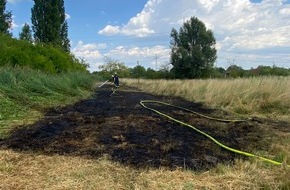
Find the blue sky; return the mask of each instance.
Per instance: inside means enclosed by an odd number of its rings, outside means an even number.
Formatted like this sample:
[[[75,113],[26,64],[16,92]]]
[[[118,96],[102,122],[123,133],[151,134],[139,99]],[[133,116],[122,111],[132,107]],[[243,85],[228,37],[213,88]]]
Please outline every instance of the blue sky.
[[[90,65],[89,71],[98,70],[98,66],[104,63],[104,56],[124,62],[129,67],[137,66],[137,61],[146,68],[158,69],[170,61],[170,32],[172,28],[179,29],[186,20],[193,16],[197,17],[205,23],[208,29],[212,29],[217,42],[218,58],[215,66],[227,68],[233,63],[246,69],[260,65],[274,65],[290,68],[290,0],[192,0],[82,0],[65,0],[65,6],[69,28],[69,38],[71,42],[71,50],[76,56],[85,59]],[[8,0],[7,9],[12,11],[13,17],[13,35],[17,37],[24,23],[31,24],[31,9],[33,5],[33,0]]]

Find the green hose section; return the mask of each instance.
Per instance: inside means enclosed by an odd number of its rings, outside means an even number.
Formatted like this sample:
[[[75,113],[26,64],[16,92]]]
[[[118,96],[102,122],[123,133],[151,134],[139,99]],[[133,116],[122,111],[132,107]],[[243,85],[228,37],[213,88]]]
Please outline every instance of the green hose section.
[[[189,124],[183,122],[174,118],[159,111],[152,108],[146,106],[145,103],[154,103],[161,104],[177,108],[184,110],[189,111],[198,115],[206,118],[215,120],[219,121],[232,122],[237,122],[246,121],[244,120],[229,120],[217,119],[203,115],[193,111],[166,103],[165,102],[149,100],[144,100],[140,101],[140,103],[143,107],[154,112],[167,118],[175,122],[188,127],[192,129],[205,136],[218,145],[223,148],[229,151],[242,155],[250,157],[254,157],[269,163],[276,165],[282,165],[282,163],[266,158],[253,154],[235,149],[227,146],[221,143],[217,140],[211,136],[204,132],[200,130]],[[286,166],[290,168],[290,165],[286,165]]]

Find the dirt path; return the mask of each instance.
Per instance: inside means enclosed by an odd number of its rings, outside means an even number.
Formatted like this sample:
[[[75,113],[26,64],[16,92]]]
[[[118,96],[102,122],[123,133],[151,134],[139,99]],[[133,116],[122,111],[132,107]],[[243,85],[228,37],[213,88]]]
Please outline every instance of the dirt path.
[[[117,92],[120,96],[110,97],[111,91],[111,86],[107,85],[97,92],[93,98],[79,102],[73,105],[57,109],[50,110],[45,114],[45,118],[30,126],[20,126],[14,131],[9,139],[0,140],[0,148],[21,151],[30,151],[49,155],[54,154],[85,157],[91,159],[96,159],[105,155],[115,161],[138,168],[159,167],[175,168],[179,167],[197,170],[212,168],[219,163],[232,163],[234,159],[240,156],[222,149],[208,139],[192,130],[167,120],[144,108],[139,104],[140,100],[148,99],[164,101],[188,108],[210,116],[235,119],[230,115],[219,110],[210,109],[199,103],[192,103],[178,98],[154,96],[129,87],[123,87]],[[271,142],[272,136],[264,131],[270,128],[280,128],[281,123],[262,120],[251,120],[241,123],[225,123],[204,119],[195,115],[159,105],[158,109],[166,112],[206,132],[221,142],[231,147],[246,151],[261,150],[267,150]],[[284,123],[282,129],[289,130],[289,124]]]

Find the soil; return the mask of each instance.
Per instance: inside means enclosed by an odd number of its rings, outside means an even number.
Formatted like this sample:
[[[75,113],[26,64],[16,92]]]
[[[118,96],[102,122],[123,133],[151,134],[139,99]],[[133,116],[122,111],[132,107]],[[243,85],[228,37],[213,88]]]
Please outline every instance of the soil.
[[[47,155],[56,155],[79,156],[91,159],[96,159],[105,156],[114,161],[137,168],[157,168],[164,167],[169,169],[182,168],[194,170],[206,170],[215,166],[220,163],[232,164],[236,158],[244,159],[248,158],[228,151],[220,147],[204,136],[189,128],[173,122],[139,105],[141,100],[155,100],[162,101],[186,108],[213,117],[231,119],[237,119],[232,115],[218,109],[212,109],[201,103],[189,102],[183,99],[174,97],[152,95],[131,87],[123,86],[116,93],[111,96],[112,90],[110,85],[105,85],[96,91],[94,97],[79,102],[73,105],[47,110],[43,119],[29,126],[18,126],[11,133],[10,137],[0,140],[0,149],[11,149],[23,152],[34,152]],[[209,120],[190,113],[163,105],[149,104],[148,106],[153,107],[178,119],[190,124],[212,136],[222,143],[230,147],[250,152],[268,150],[276,132],[290,132],[290,123],[280,122],[256,118],[248,119],[244,122],[234,123]]]

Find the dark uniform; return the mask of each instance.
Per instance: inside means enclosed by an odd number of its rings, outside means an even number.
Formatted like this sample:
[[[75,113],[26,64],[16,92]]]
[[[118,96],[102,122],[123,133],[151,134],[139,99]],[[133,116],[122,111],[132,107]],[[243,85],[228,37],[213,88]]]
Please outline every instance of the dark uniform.
[[[116,89],[117,88],[119,87],[119,78],[117,74],[116,73],[111,77],[113,77],[113,81]]]

